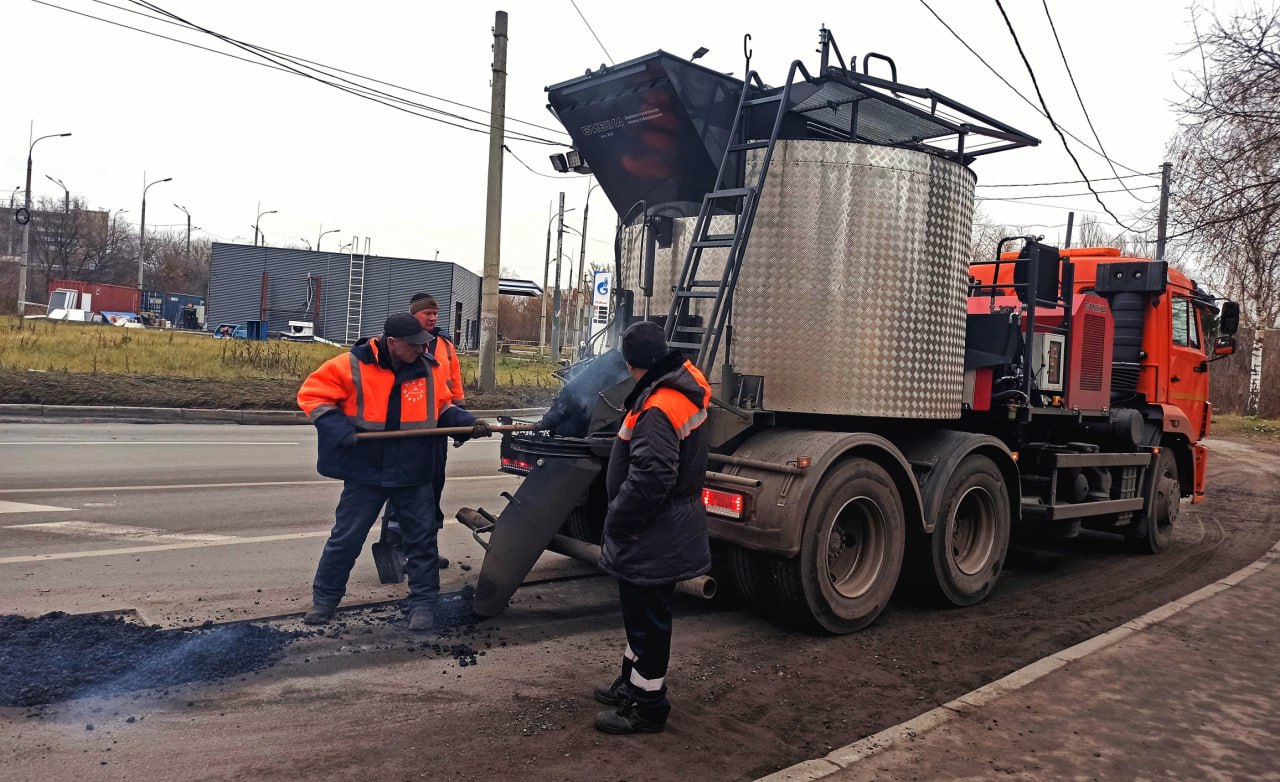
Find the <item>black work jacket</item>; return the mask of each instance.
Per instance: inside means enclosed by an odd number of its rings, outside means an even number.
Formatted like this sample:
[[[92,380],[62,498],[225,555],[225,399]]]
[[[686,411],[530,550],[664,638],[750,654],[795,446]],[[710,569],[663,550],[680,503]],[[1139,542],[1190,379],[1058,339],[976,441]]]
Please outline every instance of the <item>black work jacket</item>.
[[[711,565],[702,492],[707,464],[708,444],[704,423],[711,390],[699,371],[674,351],[647,372],[625,403],[629,412],[612,449],[606,479],[610,502],[605,523],[600,565],[605,571],[621,579],[639,585],[668,584],[707,573]]]

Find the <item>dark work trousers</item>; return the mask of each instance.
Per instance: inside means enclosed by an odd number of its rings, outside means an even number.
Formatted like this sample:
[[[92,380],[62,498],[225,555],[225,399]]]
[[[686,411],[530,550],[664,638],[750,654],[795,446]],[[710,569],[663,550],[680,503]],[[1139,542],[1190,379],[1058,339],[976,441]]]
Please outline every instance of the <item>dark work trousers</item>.
[[[335,514],[335,524],[323,550],[313,583],[313,602],[318,605],[336,606],[345,594],[348,577],[372,526],[385,503],[394,509],[400,522],[400,533],[408,557],[407,572],[409,587],[408,605],[411,609],[421,607],[434,609],[439,591],[438,555],[434,492],[430,483],[415,486],[390,488],[347,481],[344,486]]]
[[[623,677],[629,694],[637,706],[641,716],[652,721],[665,721],[670,710],[665,682],[670,656],[672,633],[672,615],[668,605],[676,587],[674,583],[652,586],[642,586],[619,580],[619,593],[627,643],[622,666]]]
[[[448,438],[439,436],[436,457],[436,466],[432,479],[432,483],[435,499],[435,516],[437,529],[442,529],[444,521],[444,516],[440,503],[440,498],[445,482],[446,461],[448,454]],[[384,515],[384,522],[386,531],[392,539],[388,542],[397,543],[400,536],[398,519],[394,508],[388,502]]]

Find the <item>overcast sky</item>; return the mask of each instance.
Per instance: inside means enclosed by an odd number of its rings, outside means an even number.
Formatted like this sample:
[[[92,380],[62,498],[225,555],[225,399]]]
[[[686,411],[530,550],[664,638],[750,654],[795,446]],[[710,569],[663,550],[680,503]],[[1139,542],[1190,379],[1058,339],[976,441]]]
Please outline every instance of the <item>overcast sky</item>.
[[[328,251],[355,237],[370,237],[375,254],[450,260],[479,272],[483,262],[487,136],[403,113],[303,78],[129,30],[29,0],[2,0],[7,89],[0,124],[0,185],[5,199],[24,179],[30,121],[37,135],[72,131],[72,138],[43,140],[35,149],[35,196],[62,196],[46,174],[59,178],[97,209],[122,210],[136,224],[144,181],[173,177],[148,193],[148,226],[179,227],[186,219],[173,203],[184,205],[211,238],[251,242],[257,209],[278,211],[260,222],[270,244],[315,242],[321,227],[343,229],[323,239]],[[708,2],[576,0],[599,43],[570,1],[437,3],[408,0],[155,0],[164,10],[231,37],[487,111],[494,11],[509,12],[508,129],[567,142],[545,106],[544,86],[659,49],[687,57],[700,46],[710,49],[702,64],[741,76],[743,33],[751,33],[755,66],[767,82],[780,83],[790,60],[802,57],[814,70],[818,27],[827,24],[847,57],[874,51],[894,57],[901,82],[934,89],[1042,139],[1040,147],[992,155],[973,164],[981,185],[1080,179],[1050,124],[980,63],[920,2]],[[1114,161],[1141,172],[1157,172],[1176,124],[1177,85],[1199,59],[1179,55],[1193,39],[1188,6],[1162,0],[1047,0],[1071,69],[1103,145]],[[552,175],[547,155],[563,148],[509,139],[508,144],[537,174],[506,156],[501,264],[541,283],[548,209],[560,190],[567,192],[568,224],[579,229],[588,178]],[[1096,147],[1058,53],[1041,0],[1004,0],[1051,111],[1061,125]],[[1034,102],[1035,93],[994,0],[928,0],[929,5],[1006,79]],[[1091,197],[1065,197],[1018,203],[987,201],[982,207],[999,222],[1041,225],[1050,239],[1060,236],[1068,209],[1101,211]],[[144,10],[126,0],[46,0],[51,4],[249,57],[212,37],[120,10]],[[592,198],[588,261],[609,258],[615,214],[598,191]],[[1079,160],[1100,191],[1118,190],[1106,161],[1071,141]],[[980,187],[981,196],[1019,196],[1083,192],[1082,184],[1009,190]],[[1122,191],[1102,197],[1126,221],[1146,206]],[[482,120],[484,114],[417,95],[423,104]],[[1241,3],[1221,0],[1201,6],[1227,14]],[[1127,179],[1131,187],[1155,186],[1157,178]],[[566,250],[577,259],[578,237],[566,235]],[[1134,195],[1154,203],[1158,190],[1145,188]]]

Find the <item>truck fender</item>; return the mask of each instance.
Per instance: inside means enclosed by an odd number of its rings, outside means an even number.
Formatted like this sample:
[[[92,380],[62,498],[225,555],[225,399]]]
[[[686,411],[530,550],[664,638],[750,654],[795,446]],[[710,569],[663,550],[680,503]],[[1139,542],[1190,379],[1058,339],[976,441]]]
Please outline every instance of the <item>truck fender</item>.
[[[1165,403],[1155,403],[1148,405],[1148,416],[1160,421],[1163,433],[1181,435],[1189,440],[1199,436],[1199,432],[1193,432],[1190,421],[1181,409],[1177,406]]]
[[[1004,477],[1008,492],[1011,522],[1018,523],[1021,507],[1020,476],[1015,459],[1008,447],[1000,440],[988,435],[949,430],[936,430],[893,437],[893,441],[911,465],[922,499],[922,531],[932,534],[942,510],[944,492],[953,472],[969,454],[979,453],[991,459]]]
[[[894,444],[882,436],[864,432],[849,433],[812,430],[773,428],[752,436],[733,451],[734,456],[775,463],[795,465],[799,457],[808,457],[810,466],[800,475],[737,466],[732,468],[733,474],[758,479],[762,484],[753,494],[753,511],[748,524],[708,515],[708,527],[712,537],[746,548],[791,557],[800,552],[804,522],[821,479],[837,461],[854,456],[870,459],[886,470],[898,488],[908,529],[919,525],[923,516],[920,493],[909,463]]]

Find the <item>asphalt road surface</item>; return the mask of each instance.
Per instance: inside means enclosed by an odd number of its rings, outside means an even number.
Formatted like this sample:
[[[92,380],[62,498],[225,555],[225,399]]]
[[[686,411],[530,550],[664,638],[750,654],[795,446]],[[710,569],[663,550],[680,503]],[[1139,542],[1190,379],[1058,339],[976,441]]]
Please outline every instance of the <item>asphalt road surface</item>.
[[[367,555],[357,563],[347,604],[372,604],[345,612],[331,631],[294,642],[283,661],[265,672],[222,683],[86,698],[38,710],[0,709],[0,779],[568,779],[751,779],[876,732],[1203,586],[1258,558],[1280,537],[1280,456],[1232,442],[1215,442],[1210,460],[1210,500],[1184,510],[1171,549],[1159,557],[1132,556],[1106,536],[1087,537],[1013,556],[992,598],[967,610],[943,610],[896,600],[875,626],[843,638],[806,635],[770,623],[732,602],[678,601],[671,685],[675,709],[666,734],[614,738],[594,732],[591,686],[612,679],[620,656],[621,632],[613,583],[582,566],[548,554],[505,614],[465,632],[429,642],[406,633],[394,610],[376,603],[404,595],[404,585],[380,586]],[[280,615],[307,607],[311,576],[339,488],[313,474],[313,434],[309,427],[163,426],[36,424],[0,427],[0,614],[135,610],[143,621],[172,626]],[[496,473],[497,444],[477,441],[451,453],[445,509],[480,504],[497,510],[516,480]],[[444,573],[446,591],[473,580],[482,552],[459,524],[446,524],[441,548],[459,564]],[[474,649],[476,665],[460,665],[458,649]],[[271,622],[282,629],[302,629],[296,618]]]

